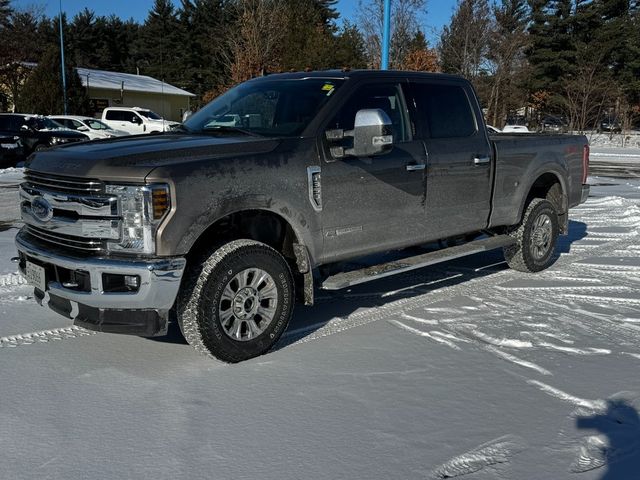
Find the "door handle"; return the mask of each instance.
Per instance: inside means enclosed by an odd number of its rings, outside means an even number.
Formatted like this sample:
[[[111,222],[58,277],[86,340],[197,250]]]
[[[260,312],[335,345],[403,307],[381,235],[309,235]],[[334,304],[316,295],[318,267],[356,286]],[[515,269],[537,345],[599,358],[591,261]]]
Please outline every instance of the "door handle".
[[[487,156],[482,156],[480,157],[475,157],[473,160],[475,165],[485,165],[490,163],[491,159],[491,157]]]
[[[406,165],[406,170],[409,171],[416,171],[423,170],[427,167],[426,166],[425,164],[409,164],[411,165]]]

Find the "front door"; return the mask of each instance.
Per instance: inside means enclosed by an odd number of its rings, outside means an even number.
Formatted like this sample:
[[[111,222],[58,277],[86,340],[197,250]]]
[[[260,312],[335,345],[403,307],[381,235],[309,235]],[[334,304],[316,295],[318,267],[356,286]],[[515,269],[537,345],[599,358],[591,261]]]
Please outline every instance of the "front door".
[[[384,110],[392,121],[394,144],[390,152],[370,157],[356,157],[350,156],[338,159],[332,157],[327,140],[323,138],[322,145],[325,161],[322,166],[321,176],[322,180],[324,256],[326,260],[335,260],[418,243],[424,234],[423,224],[425,199],[425,187],[424,178],[425,156],[424,143],[413,139],[412,128],[401,82],[362,84],[347,100],[325,129],[353,129],[355,116],[358,110],[377,108]]]

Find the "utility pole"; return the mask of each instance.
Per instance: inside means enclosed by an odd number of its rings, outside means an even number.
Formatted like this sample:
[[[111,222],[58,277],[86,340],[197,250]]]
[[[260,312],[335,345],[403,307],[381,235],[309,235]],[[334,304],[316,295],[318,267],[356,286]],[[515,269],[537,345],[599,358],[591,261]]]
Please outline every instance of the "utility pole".
[[[390,33],[390,28],[391,4],[391,0],[384,0],[384,6],[383,29],[382,43],[381,62],[381,69],[386,71],[389,67],[389,55]]]
[[[67,103],[66,80],[65,70],[64,49],[63,31],[62,14],[62,0],[59,0],[59,31],[60,37],[61,59],[61,66],[62,80],[63,92],[64,110],[64,114],[67,115]]]

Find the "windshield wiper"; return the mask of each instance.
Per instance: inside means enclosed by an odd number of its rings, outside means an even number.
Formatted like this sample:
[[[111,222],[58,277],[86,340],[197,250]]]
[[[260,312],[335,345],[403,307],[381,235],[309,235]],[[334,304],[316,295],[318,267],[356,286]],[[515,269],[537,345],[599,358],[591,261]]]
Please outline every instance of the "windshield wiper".
[[[239,127],[232,126],[218,125],[211,126],[207,126],[202,129],[203,132],[209,132],[232,133],[240,133],[249,136],[258,137],[262,136],[258,134],[249,130],[244,129]]]

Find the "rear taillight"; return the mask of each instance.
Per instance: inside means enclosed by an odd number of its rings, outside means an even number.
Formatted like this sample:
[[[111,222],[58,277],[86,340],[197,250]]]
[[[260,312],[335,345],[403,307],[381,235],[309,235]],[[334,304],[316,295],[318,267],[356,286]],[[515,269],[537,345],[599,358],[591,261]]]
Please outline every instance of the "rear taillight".
[[[583,148],[583,157],[582,161],[583,165],[583,169],[582,184],[586,184],[588,175],[589,175],[589,158],[590,148],[588,144],[586,144]]]

